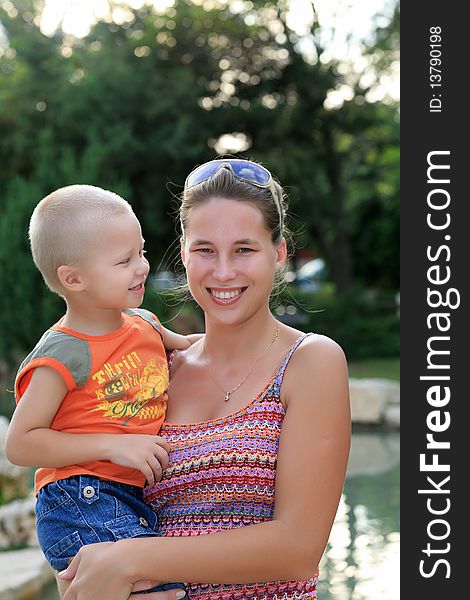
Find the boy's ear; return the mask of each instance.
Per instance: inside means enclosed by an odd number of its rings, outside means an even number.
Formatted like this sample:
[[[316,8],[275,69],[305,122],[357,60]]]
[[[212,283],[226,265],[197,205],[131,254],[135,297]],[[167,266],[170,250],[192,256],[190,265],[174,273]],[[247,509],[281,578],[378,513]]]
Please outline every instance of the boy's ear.
[[[60,282],[64,289],[71,292],[78,292],[84,290],[84,283],[77,269],[74,267],[67,265],[61,265],[57,270],[57,275]]]

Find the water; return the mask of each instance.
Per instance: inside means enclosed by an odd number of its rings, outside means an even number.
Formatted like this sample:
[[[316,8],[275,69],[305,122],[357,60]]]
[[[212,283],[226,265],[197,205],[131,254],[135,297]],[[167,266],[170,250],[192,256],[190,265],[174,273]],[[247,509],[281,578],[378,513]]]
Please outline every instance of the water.
[[[374,430],[355,432],[353,436],[347,479],[325,555],[320,565],[320,579],[318,596],[320,600],[395,600],[399,597],[399,432],[378,432]],[[59,600],[54,584],[50,584],[35,600]]]
[[[363,432],[354,434],[353,438],[347,479],[325,554],[320,566],[319,600],[397,600],[399,596],[399,455],[399,433],[373,433]]]

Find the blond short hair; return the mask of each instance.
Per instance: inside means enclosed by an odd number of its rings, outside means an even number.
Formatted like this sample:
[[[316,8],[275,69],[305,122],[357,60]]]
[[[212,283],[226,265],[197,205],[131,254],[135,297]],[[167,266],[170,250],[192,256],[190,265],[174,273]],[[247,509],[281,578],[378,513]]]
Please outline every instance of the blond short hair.
[[[91,185],[71,185],[56,190],[41,200],[33,211],[29,227],[29,237],[34,261],[48,287],[59,295],[63,295],[63,288],[57,275],[57,269],[63,265],[75,265],[85,256],[92,241],[92,232],[95,227],[120,214],[134,212],[128,202],[113,192]]]

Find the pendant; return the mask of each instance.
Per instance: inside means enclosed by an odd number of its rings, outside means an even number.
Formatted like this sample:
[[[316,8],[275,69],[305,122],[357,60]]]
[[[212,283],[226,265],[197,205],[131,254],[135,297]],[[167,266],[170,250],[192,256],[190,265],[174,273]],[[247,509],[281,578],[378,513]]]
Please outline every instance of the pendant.
[[[230,400],[230,392],[226,392],[224,399],[225,403],[226,402]]]

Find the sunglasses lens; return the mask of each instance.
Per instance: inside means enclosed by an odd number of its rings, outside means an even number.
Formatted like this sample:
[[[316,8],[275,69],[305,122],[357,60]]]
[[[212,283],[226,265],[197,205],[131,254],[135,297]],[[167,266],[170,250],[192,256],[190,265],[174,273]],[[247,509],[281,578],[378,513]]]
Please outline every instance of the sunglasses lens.
[[[271,178],[270,172],[260,166],[244,160],[231,160],[230,164],[235,175],[240,178],[257,184],[263,186],[268,185]]]
[[[189,188],[207,180],[215,174],[222,165],[229,165],[235,176],[252,183],[262,186],[268,185],[271,178],[270,173],[265,168],[245,160],[229,159],[212,161],[204,164],[194,170],[188,177],[186,181],[185,187]]]
[[[195,169],[188,177],[184,186],[188,188],[203,182],[210,178],[220,167],[221,163],[218,161],[214,161],[212,162],[206,163]]]

